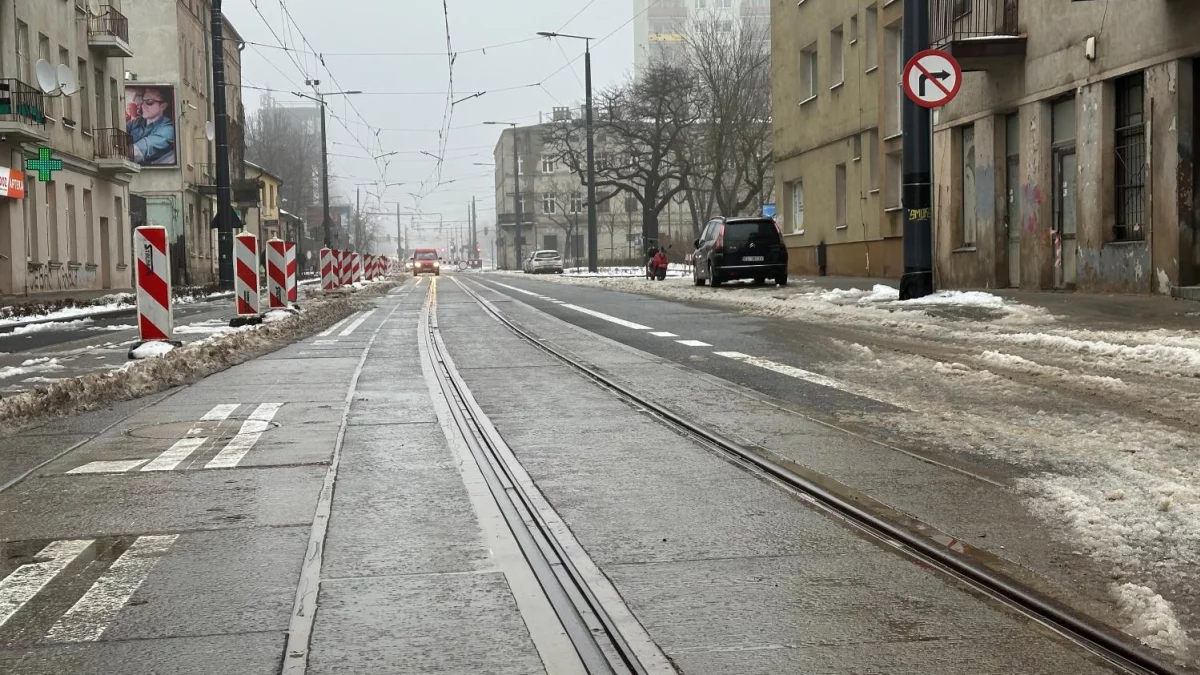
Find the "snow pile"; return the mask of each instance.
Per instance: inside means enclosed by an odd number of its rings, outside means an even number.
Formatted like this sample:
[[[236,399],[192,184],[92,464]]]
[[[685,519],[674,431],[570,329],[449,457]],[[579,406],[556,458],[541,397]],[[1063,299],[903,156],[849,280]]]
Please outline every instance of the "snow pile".
[[[894,301],[899,301],[899,291],[886,285],[875,285],[870,291],[855,289],[836,289],[817,294],[819,299],[832,304],[839,305],[857,304],[862,305]]]
[[[644,278],[646,273],[646,267],[598,267],[595,273],[590,272],[586,267],[565,268],[564,274],[571,277],[582,278]],[[692,270],[691,266],[678,263],[669,263],[666,276],[677,278],[690,277]]]
[[[269,311],[263,315],[263,323],[273,323],[286,320],[291,318],[297,316],[297,312],[294,310],[280,309],[275,309]]]
[[[156,340],[145,342],[130,352],[130,358],[137,360],[147,359],[160,357],[170,353],[176,349],[176,346],[169,342]]]
[[[1055,331],[1038,333],[1000,333],[990,336],[995,341],[1091,359],[1095,364],[1126,372],[1144,373],[1148,370],[1164,375],[1200,377],[1200,340],[1163,331],[1118,334],[1083,331]],[[1133,344],[1104,340],[1105,336],[1115,336],[1119,339]]]
[[[52,331],[71,330],[89,325],[94,321],[88,318],[69,321],[32,324],[23,326],[19,326],[8,332],[7,335],[26,335],[34,333]]]
[[[29,375],[64,370],[65,368],[57,358],[41,357],[39,358],[29,359],[23,362],[18,366],[13,366],[0,368],[0,380],[9,379],[25,375]]]
[[[1194,646],[1194,642],[1187,634],[1178,619],[1171,604],[1148,587],[1129,583],[1113,585],[1112,592],[1122,613],[1131,621],[1125,630],[1148,646],[1173,656],[1182,664],[1189,662],[1189,655]]]
[[[81,306],[64,307],[53,311],[29,315],[0,318],[0,327],[33,321],[67,320],[112,311],[126,309],[133,307],[132,296],[121,294],[100,299],[96,304]]]

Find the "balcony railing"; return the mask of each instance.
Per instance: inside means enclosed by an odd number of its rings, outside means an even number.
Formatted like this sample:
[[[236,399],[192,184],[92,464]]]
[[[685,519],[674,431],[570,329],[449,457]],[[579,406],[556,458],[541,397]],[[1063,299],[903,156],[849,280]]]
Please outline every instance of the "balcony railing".
[[[1019,0],[931,0],[931,43],[934,48],[941,48],[955,42],[994,37],[1014,37],[1019,35],[1018,20]]]
[[[46,122],[45,109],[45,96],[43,92],[17,79],[0,79],[0,122],[17,122],[36,127],[44,127]]]
[[[102,5],[98,13],[88,19],[88,38],[99,36],[109,36],[117,38],[127,43],[129,38],[129,28],[128,19],[113,7],[109,5]]]
[[[132,138],[125,130],[116,128],[102,128],[94,130],[94,152],[96,160],[121,160],[134,161],[133,146]]]

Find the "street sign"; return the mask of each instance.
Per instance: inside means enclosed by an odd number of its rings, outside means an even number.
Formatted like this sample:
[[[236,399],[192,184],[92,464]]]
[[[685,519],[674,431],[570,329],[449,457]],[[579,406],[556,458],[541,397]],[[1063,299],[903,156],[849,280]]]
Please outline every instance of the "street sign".
[[[963,77],[961,68],[952,55],[939,50],[927,50],[918,53],[908,62],[903,75],[903,87],[908,98],[918,105],[927,108],[936,108],[948,104],[958,93],[962,83]]]

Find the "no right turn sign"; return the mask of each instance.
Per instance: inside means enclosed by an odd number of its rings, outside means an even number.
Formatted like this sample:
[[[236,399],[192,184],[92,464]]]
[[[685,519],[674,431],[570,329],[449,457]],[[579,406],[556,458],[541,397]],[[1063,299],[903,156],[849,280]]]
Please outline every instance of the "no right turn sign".
[[[906,66],[903,77],[903,81],[905,92],[909,99],[921,107],[934,108],[944,106],[956,96],[962,84],[962,70],[957,62],[950,54],[937,50],[926,50],[915,55]]]

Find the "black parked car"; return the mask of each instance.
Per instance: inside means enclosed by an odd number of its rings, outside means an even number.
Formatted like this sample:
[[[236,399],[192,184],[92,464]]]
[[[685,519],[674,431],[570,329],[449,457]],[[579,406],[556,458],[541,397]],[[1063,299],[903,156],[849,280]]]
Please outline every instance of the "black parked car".
[[[694,255],[693,278],[695,285],[701,286],[710,280],[714,287],[733,279],[753,279],[756,284],[763,284],[769,279],[782,286],[787,284],[788,252],[777,224],[772,218],[757,217],[741,218],[722,218],[711,220],[694,244],[696,249]]]

